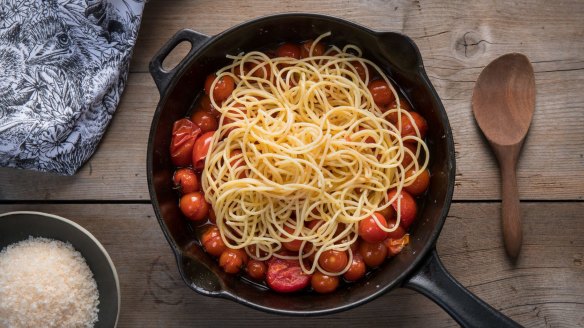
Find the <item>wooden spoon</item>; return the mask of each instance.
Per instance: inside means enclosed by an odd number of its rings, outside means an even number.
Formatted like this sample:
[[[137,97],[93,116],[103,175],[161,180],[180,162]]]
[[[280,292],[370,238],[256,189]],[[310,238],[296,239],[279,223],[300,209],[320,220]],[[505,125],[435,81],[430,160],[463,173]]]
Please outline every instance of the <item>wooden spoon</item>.
[[[501,172],[502,184],[502,222],[504,242],[507,253],[512,258],[516,259],[521,249],[522,239],[522,233],[518,191],[516,177],[516,167],[520,151],[531,122],[535,106],[535,82],[533,68],[526,56],[516,53],[501,56],[489,64],[481,73],[474,88],[472,100],[473,113],[480,128],[489,142],[497,158]]]

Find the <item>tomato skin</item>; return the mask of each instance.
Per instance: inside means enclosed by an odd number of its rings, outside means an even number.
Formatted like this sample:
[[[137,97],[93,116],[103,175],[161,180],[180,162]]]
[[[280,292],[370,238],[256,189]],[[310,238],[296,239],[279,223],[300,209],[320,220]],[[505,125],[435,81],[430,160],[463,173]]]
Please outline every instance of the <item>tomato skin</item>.
[[[399,100],[400,108],[404,111],[411,112],[412,108],[409,104],[404,98],[400,98]],[[394,112],[387,115],[386,116],[387,121],[388,121],[394,124],[394,125],[397,124],[398,118],[398,112]],[[382,111],[385,112],[391,109],[393,109],[397,108],[397,103],[395,99],[389,104],[389,105],[384,108],[382,108]]]
[[[409,186],[404,186],[404,189],[414,196],[418,196],[421,195],[428,189],[430,181],[430,172],[426,169],[424,169]],[[416,172],[415,170],[411,169],[406,172],[406,178],[413,176]]]
[[[244,250],[238,249],[233,249],[227,248],[221,255],[219,261],[219,265],[223,268],[225,272],[232,274],[238,273],[241,269],[247,262],[247,255]]]
[[[287,57],[296,59],[300,59],[301,53],[300,45],[299,47],[297,44],[289,43],[285,43],[283,44],[277,48],[276,53],[277,57]]]
[[[371,243],[378,242],[383,240],[387,237],[387,233],[380,228],[372,215],[371,217],[364,219],[359,222],[358,233],[361,238],[366,241]],[[382,226],[387,227],[387,222],[383,215],[375,211],[374,215]]]
[[[422,138],[423,140],[428,130],[428,126],[426,120],[419,114],[415,112],[410,112],[412,119],[411,119],[406,115],[402,113],[402,126],[401,133],[402,137],[411,136],[416,136],[416,132],[414,128],[414,124],[416,125],[419,131],[421,140]],[[411,140],[410,143],[415,141]]]
[[[199,126],[203,133],[211,131],[217,130],[218,126],[218,121],[214,114],[208,111],[198,110],[192,114],[191,118],[192,122]]]
[[[358,61],[352,61],[351,63],[354,67],[359,77],[362,81],[365,81],[366,77],[366,74],[368,70],[366,66],[360,62]],[[371,78],[371,76],[368,77]]]
[[[410,235],[406,234],[399,238],[395,239],[389,238],[384,241],[384,243],[388,251],[387,253],[387,257],[390,257],[398,255],[409,242],[409,236]]]
[[[203,194],[199,192],[192,192],[182,196],[179,202],[179,206],[183,214],[188,218],[193,221],[200,221],[206,218],[209,210],[209,205],[205,200]]]
[[[302,240],[294,239],[291,241],[282,243],[283,246],[288,250],[294,252],[298,252],[300,249],[302,242]],[[288,226],[284,226],[284,230],[290,234],[294,234],[294,229]]]
[[[221,237],[219,230],[216,226],[213,226],[208,229],[205,232],[202,236],[200,240],[202,245],[206,252],[214,256],[219,257],[227,248]]]
[[[347,253],[343,251],[332,250],[328,250],[323,252],[319,258],[319,264],[322,269],[328,272],[332,273],[336,273],[340,272],[344,270],[348,263],[348,257]]]
[[[402,164],[404,167],[405,168],[406,167],[413,162],[414,158],[408,153],[404,150],[404,158],[402,162]],[[406,143],[408,142],[404,143],[405,148],[409,149],[415,157],[415,155],[417,150],[417,146],[413,143]]]
[[[235,87],[235,81],[231,76],[227,75],[222,76],[216,83],[214,87],[212,93],[210,90],[213,83],[217,78],[217,74],[211,74],[207,76],[204,87],[206,94],[210,97],[212,97],[217,104],[220,104],[230,96],[233,91]]]
[[[372,96],[375,103],[379,106],[385,106],[391,103],[395,98],[388,84],[383,80],[374,80],[369,83],[368,88]]]
[[[176,170],[173,176],[173,181],[174,187],[178,189],[181,194],[185,194],[201,190],[200,189],[200,185],[199,180],[193,170],[189,168],[181,168]]]
[[[191,155],[194,144],[197,137],[201,132],[199,127],[187,118],[183,118],[174,122],[173,126],[170,150],[171,160],[174,166],[182,167],[191,165]]]
[[[249,276],[253,279],[259,281],[263,281],[265,277],[267,268],[265,263],[263,261],[253,260],[253,259],[248,261],[247,265],[246,270]]]
[[[402,190],[400,195],[397,198],[401,198],[399,211],[401,215],[400,224],[407,230],[412,223],[415,219],[417,214],[417,206],[415,201],[413,197],[406,191]],[[392,199],[396,195],[397,191],[393,188],[388,194],[389,199]],[[398,199],[396,199],[392,204],[397,213],[398,210]]]
[[[311,279],[311,275],[305,274],[302,270],[298,261],[287,260],[276,258],[272,258],[268,263],[268,268],[266,276],[266,282],[269,287],[275,291],[285,293],[295,292],[305,288],[310,284]]]
[[[301,58],[306,58],[310,56],[310,49],[312,46],[314,42],[314,40],[309,40],[302,43],[300,49],[301,51],[301,55],[300,53]],[[325,47],[322,43],[318,42],[314,47],[312,54],[312,56],[321,56],[323,55],[325,51]]]
[[[311,281],[311,285],[314,290],[318,293],[328,293],[333,292],[337,288],[339,284],[339,280],[338,276],[330,276],[323,273],[316,271],[312,276]]]
[[[366,265],[370,267],[376,267],[383,263],[386,257],[387,253],[387,249],[382,240],[381,242],[371,243],[366,242],[362,242],[359,247],[359,253],[362,257]]]
[[[343,275],[344,279],[351,282],[356,281],[364,277],[366,273],[366,265],[364,261],[362,256],[358,253],[354,253],[352,262],[348,270]]]
[[[201,135],[196,141],[193,148],[192,153],[192,162],[195,169],[201,171],[204,167],[204,162],[205,160],[214,135],[215,131],[210,131]]]
[[[402,225],[398,225],[398,227],[393,232],[389,232],[387,236],[392,239],[398,239],[404,236],[406,232],[406,231]],[[388,224],[389,228],[393,228],[395,226],[397,221],[396,218],[392,218],[392,219],[388,221]]]
[[[392,219],[395,218],[395,212],[394,208],[390,205],[385,208],[385,209],[380,210],[379,209],[377,213],[381,214],[388,222]]]

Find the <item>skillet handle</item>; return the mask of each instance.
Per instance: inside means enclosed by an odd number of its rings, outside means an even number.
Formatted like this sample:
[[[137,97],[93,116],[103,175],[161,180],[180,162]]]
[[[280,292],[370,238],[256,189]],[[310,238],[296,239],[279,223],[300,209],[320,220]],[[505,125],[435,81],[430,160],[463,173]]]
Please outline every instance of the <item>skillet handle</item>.
[[[463,327],[521,327],[521,326],[477,297],[466,289],[449,274],[444,267],[438,257],[436,250],[434,249],[426,261],[410,279],[405,283],[404,287],[418,291],[433,301],[441,307],[454,319]]]
[[[161,95],[165,93],[168,86],[176,73],[184,63],[184,59],[188,58],[205,44],[211,37],[188,29],[184,29],[179,31],[165,43],[152,59],[149,64],[149,70],[158,88]],[[185,41],[191,44],[191,48],[186,56],[172,69],[168,71],[163,68],[162,64],[164,60],[175,47],[183,41]]]

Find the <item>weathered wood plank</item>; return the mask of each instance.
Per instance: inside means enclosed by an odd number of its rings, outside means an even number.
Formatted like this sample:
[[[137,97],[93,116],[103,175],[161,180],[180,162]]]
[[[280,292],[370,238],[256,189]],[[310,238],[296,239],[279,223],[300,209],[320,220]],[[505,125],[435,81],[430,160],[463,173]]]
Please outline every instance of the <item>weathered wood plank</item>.
[[[440,308],[420,295],[408,290],[398,289],[358,308],[330,316],[311,318],[285,318],[256,311],[229,301],[204,297],[193,292],[184,285],[177,272],[174,259],[157,223],[150,205],[0,205],[0,212],[16,210],[40,210],[64,216],[78,222],[94,234],[105,246],[116,265],[120,277],[122,292],[122,308],[119,327],[161,327],[202,326],[239,327],[243,324],[260,327],[287,326],[343,326],[366,327],[391,325],[395,326],[452,327],[457,325]],[[514,266],[507,261],[500,236],[498,205],[492,203],[454,204],[438,243],[438,252],[447,269],[465,286],[484,300],[526,327],[584,327],[584,203],[567,203],[529,203],[522,206],[524,217],[524,245],[518,263]]]

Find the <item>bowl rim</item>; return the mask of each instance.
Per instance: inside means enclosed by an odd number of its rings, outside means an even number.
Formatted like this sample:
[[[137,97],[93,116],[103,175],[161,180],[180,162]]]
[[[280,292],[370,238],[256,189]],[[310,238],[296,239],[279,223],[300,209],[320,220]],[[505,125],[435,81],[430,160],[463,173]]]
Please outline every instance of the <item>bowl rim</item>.
[[[13,211],[0,214],[0,221],[5,217],[16,215],[34,215],[38,216],[51,218],[56,220],[61,221],[72,226],[90,238],[98,248],[103,254],[107,260],[113,274],[117,292],[117,297],[118,303],[114,328],[118,325],[120,311],[121,309],[121,294],[118,274],[115,266],[112,260],[104,246],[101,243],[92,233],[79,224],[69,219],[56,215],[48,213],[36,211]],[[75,245],[72,246],[75,248]]]

